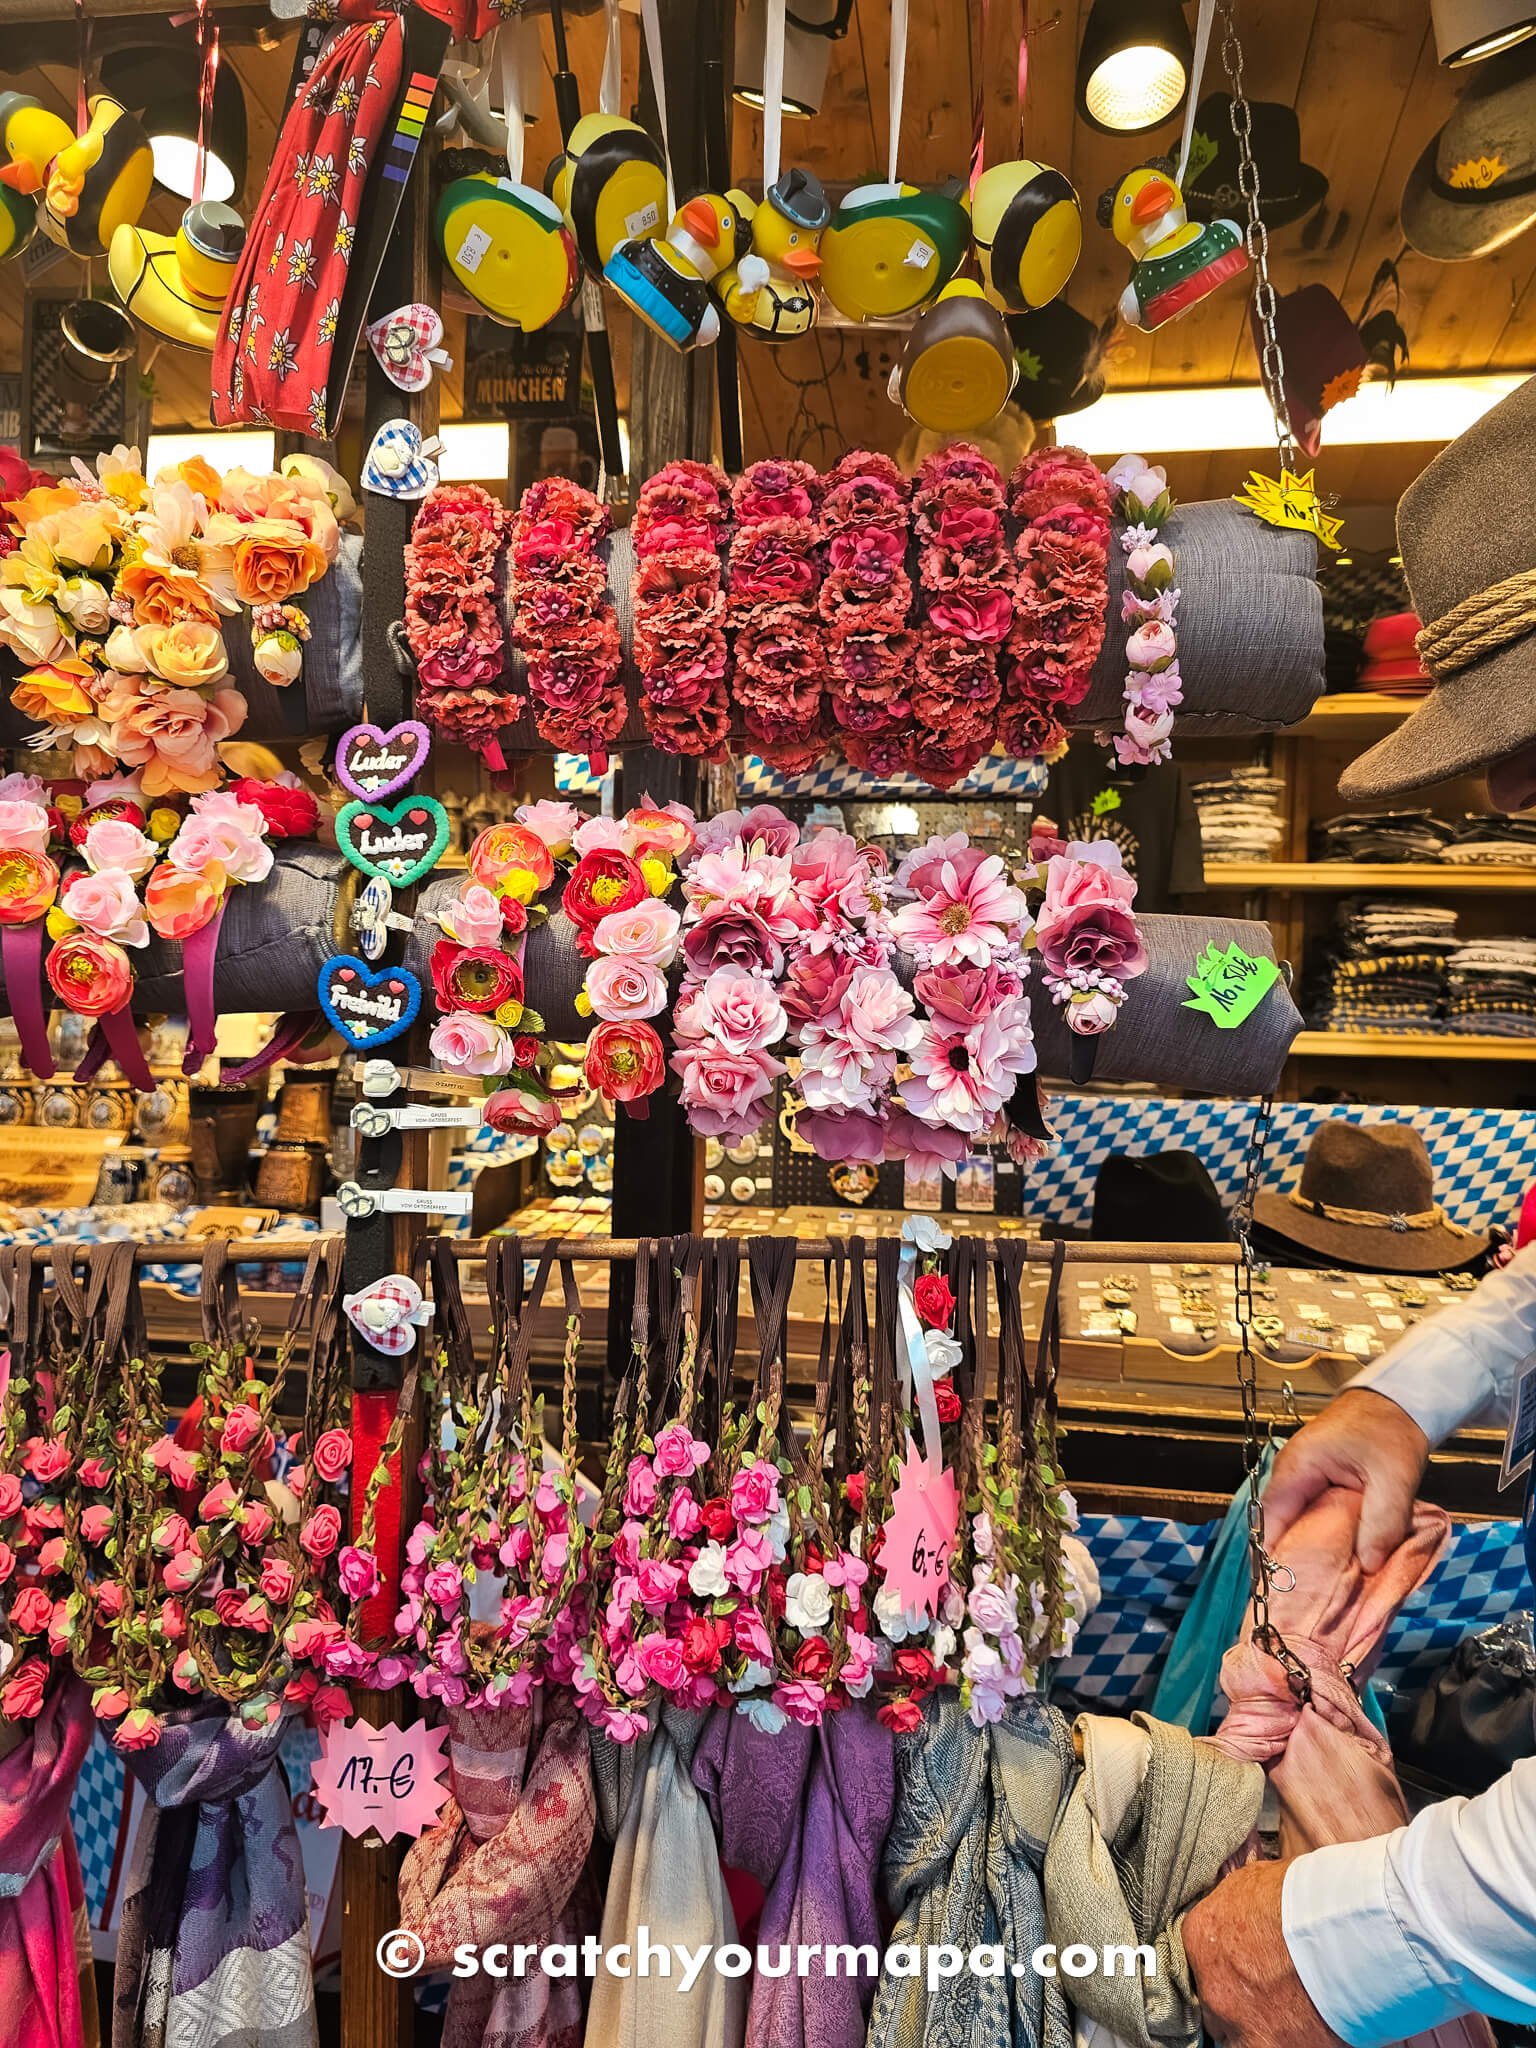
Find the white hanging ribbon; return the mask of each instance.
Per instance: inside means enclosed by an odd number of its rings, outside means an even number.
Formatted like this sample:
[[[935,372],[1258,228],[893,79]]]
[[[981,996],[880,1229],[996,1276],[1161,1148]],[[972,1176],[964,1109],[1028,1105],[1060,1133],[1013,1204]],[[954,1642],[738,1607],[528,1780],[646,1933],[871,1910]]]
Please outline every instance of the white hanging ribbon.
[[[909,0],[892,0],[890,30],[888,180],[893,185],[897,183],[899,143],[904,94],[908,36]]]
[[[765,197],[780,176],[782,136],[784,64],[786,25],[786,0],[767,0],[765,46],[763,72],[763,179]]]
[[[622,59],[619,0],[605,0],[606,34],[604,60],[599,89],[599,110],[607,116],[619,113],[622,88]]]
[[[1200,0],[1191,69],[1187,84],[1186,109],[1181,148],[1176,168],[1176,180],[1182,187],[1192,148],[1196,112],[1214,18],[1215,0]]]
[[[667,217],[669,223],[675,210],[675,197],[669,139],[665,77],[657,0],[641,0],[641,16],[648,61],[656,103],[666,173]]]
[[[513,183],[522,183],[525,154],[525,125],[523,72],[525,19],[519,18],[502,20],[495,31],[492,61],[499,60],[504,119],[507,133],[506,150],[509,180]]]
[[[915,1395],[923,1440],[924,1457],[932,1470],[937,1471],[943,1466],[942,1438],[932,1370],[923,1329],[916,1312],[914,1294],[918,1248],[914,1245],[903,1245],[898,1269],[898,1310],[903,1342],[899,1354],[899,1374],[905,1406],[911,1407]]]

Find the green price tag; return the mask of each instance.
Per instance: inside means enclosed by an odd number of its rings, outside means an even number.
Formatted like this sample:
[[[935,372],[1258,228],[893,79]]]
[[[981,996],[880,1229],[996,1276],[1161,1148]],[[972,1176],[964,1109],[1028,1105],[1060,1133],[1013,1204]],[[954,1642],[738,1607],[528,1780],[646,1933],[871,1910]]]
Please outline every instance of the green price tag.
[[[1211,943],[1196,963],[1194,973],[1186,979],[1194,998],[1181,1005],[1210,1016],[1220,1029],[1233,1029],[1247,1020],[1280,977],[1279,965],[1272,959],[1254,959],[1233,943],[1223,951]]]
[[[1098,792],[1093,798],[1090,806],[1091,814],[1096,818],[1101,818],[1122,807],[1122,799],[1120,793],[1112,787],[1106,787]]]

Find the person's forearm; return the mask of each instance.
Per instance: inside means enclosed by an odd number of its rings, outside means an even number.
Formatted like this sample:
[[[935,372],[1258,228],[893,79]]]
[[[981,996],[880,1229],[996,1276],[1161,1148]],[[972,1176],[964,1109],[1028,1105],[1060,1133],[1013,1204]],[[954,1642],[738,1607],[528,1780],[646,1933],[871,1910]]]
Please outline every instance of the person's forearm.
[[[1467,2011],[1528,2023],[1536,2018],[1536,1759],[1527,1759],[1477,1799],[1448,1801],[1425,1810],[1410,1825],[1389,1836],[1317,1850],[1296,1860],[1286,1874],[1283,1896],[1283,1930],[1296,1971],[1323,2018],[1354,2048],[1371,2048],[1409,2038]]]
[[[1520,1366],[1536,1349],[1536,1248],[1535,1244],[1521,1251],[1509,1265],[1485,1278],[1473,1294],[1420,1324],[1349,1384],[1382,1393],[1406,1411],[1435,1445],[1468,1423],[1483,1420],[1503,1422]]]

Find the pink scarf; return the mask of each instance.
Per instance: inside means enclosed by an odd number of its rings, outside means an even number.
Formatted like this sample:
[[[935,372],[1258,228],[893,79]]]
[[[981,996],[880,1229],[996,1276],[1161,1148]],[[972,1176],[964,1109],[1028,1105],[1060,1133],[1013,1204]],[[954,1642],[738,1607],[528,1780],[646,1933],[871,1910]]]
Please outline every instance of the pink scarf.
[[[1354,1686],[1367,1675],[1393,1615],[1430,1572],[1450,1530],[1444,1511],[1418,1502],[1409,1537],[1376,1573],[1364,1573],[1354,1553],[1362,1497],[1354,1489],[1332,1488],[1319,1497],[1277,1545],[1277,1561],[1295,1575],[1294,1588],[1277,1585],[1269,1598],[1272,1622],[1311,1675],[1311,1699],[1302,1706],[1291,1692],[1281,1665],[1251,1641],[1251,1619],[1221,1665],[1221,1687],[1232,1706],[1212,1740],[1232,1757],[1264,1763],[1279,1797],[1281,1855],[1292,1856],[1326,1844],[1367,1839],[1397,1830],[1409,1818],[1387,1741],[1364,1714]],[[1492,2048],[1487,2021],[1468,2016],[1417,2039],[1436,2048]]]
[[[401,1924],[422,1939],[427,1970],[450,1968],[457,1945],[580,1942],[588,1920],[580,1887],[595,1828],[595,1801],[587,1731],[570,1695],[536,1693],[533,1707],[447,1709],[453,1793],[436,1824],[408,1850],[399,1878]],[[547,1977],[535,1967],[525,1977],[498,1980],[484,1973],[452,1983],[443,2032],[443,2048],[579,2048],[583,2029],[582,1990],[574,1979]]]
[[[8,2048],[94,2048],[98,2033],[91,1954],[79,1861],[69,1823],[69,1804],[95,1727],[84,1688],[71,1676],[53,1681],[38,1717],[21,1726],[21,1740],[0,1761],[0,2006]]]

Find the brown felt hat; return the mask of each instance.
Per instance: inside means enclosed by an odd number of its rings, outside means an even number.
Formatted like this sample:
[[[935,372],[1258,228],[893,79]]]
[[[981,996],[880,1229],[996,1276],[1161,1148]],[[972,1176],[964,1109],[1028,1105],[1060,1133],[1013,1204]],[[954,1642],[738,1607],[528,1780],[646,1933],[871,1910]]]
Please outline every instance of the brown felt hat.
[[[1437,456],[1404,494],[1398,510],[1399,549],[1415,612],[1423,622],[1418,649],[1435,686],[1408,719],[1349,766],[1340,777],[1340,793],[1349,800],[1395,796],[1460,774],[1477,772],[1536,740],[1536,502],[1530,482],[1536,471],[1536,378],[1529,378]]]
[[[1487,1249],[1489,1236],[1454,1225],[1434,1199],[1432,1166],[1422,1137],[1414,1126],[1399,1121],[1365,1125],[1334,1118],[1320,1126],[1310,1142],[1298,1185],[1288,1194],[1262,1193],[1254,1204],[1254,1217],[1268,1232],[1362,1270],[1426,1274],[1462,1267]]]

